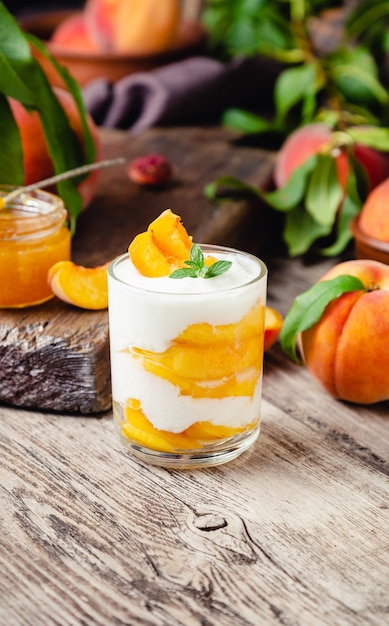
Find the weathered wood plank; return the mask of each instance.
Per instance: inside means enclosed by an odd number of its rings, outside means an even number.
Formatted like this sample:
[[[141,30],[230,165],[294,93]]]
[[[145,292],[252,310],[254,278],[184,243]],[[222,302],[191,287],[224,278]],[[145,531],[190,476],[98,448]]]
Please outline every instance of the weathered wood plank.
[[[15,311],[2,311],[0,315],[0,397],[2,401],[16,406],[37,407],[44,409],[86,413],[103,411],[109,409],[111,404],[111,395],[109,369],[109,350],[106,312],[98,313],[77,310],[53,300],[33,310]]]
[[[162,130],[152,130],[137,137],[118,131],[101,131],[104,158],[123,156],[128,160],[150,152],[162,152],[171,161],[176,170],[173,183],[160,190],[141,188],[130,181],[125,167],[102,171],[100,184],[94,201],[81,217],[73,243],[73,257],[76,262],[88,266],[98,265],[126,251],[129,243],[135,234],[142,231],[160,212],[169,207],[183,217],[185,225],[196,241],[234,245],[245,239],[248,246],[258,247],[263,237],[262,216],[260,207],[241,202],[232,202],[216,208],[208,202],[203,193],[204,185],[218,176],[229,173],[261,185],[271,173],[272,155],[262,151],[233,146],[229,142],[229,134],[219,129],[179,128]],[[0,311],[0,401],[19,406],[69,412],[94,413],[109,409],[111,403],[108,328],[107,312],[80,311],[55,299],[43,305],[23,310]]]

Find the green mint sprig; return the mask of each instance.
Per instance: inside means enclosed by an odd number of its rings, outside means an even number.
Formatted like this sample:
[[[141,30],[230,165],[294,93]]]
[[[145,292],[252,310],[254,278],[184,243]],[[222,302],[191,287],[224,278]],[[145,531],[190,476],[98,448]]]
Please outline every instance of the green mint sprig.
[[[232,264],[232,261],[218,260],[208,267],[205,264],[204,256],[200,246],[194,243],[191,248],[190,253],[190,259],[183,262],[189,267],[183,267],[172,272],[169,277],[174,279],[189,278],[197,278],[201,277],[206,279],[218,276],[228,271]]]

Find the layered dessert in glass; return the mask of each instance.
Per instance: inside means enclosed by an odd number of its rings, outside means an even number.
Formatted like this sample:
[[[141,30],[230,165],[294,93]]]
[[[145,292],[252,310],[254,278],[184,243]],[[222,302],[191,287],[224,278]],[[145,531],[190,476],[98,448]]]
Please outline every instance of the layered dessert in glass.
[[[169,211],[164,213],[130,244],[129,252],[114,260],[108,271],[112,388],[114,418],[122,441],[136,456],[158,465],[187,467],[215,465],[233,459],[254,443],[259,433],[262,377],[264,322],[267,272],[265,265],[257,258],[244,252],[219,246],[193,244],[182,225],[179,217]],[[158,220],[164,221],[162,245],[158,239],[160,235]],[[162,249],[162,260],[157,256]]]

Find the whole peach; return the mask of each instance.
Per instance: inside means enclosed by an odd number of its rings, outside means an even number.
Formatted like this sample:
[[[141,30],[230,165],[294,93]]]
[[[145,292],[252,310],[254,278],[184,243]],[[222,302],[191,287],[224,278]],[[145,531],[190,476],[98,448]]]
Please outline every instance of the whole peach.
[[[370,192],[360,212],[358,222],[359,227],[366,235],[382,241],[389,242],[389,178],[388,178]]]
[[[299,335],[299,346],[303,360],[308,370],[324,387],[333,397],[356,403],[367,404],[389,400],[389,266],[372,260],[352,260],[339,263],[323,276],[320,280],[328,280],[340,275],[351,275],[360,279],[367,289],[345,293],[328,304],[320,320],[313,326]]]
[[[40,181],[53,175],[53,165],[47,149],[45,137],[39,116],[37,112],[28,112],[19,101],[9,99],[10,106],[21,136],[23,155],[23,162],[25,177],[24,181],[25,185]],[[70,125],[79,140],[81,151],[83,148],[83,129],[77,107],[69,91],[53,86],[53,90],[57,96],[69,120]],[[79,190],[85,206],[89,203],[94,194],[100,174],[98,170],[94,170],[80,183]],[[100,141],[93,121],[88,115],[88,122],[96,147],[96,159],[100,154]],[[14,181],[2,181],[11,184]]]
[[[78,11],[67,17],[58,24],[54,30],[49,40],[56,45],[71,48],[74,50],[93,51],[98,52],[99,48],[95,41],[90,36],[86,26],[83,12]]]
[[[90,35],[96,42],[101,49],[112,50],[116,52],[124,52],[142,55],[162,52],[171,46],[176,38],[180,17],[180,0],[87,0],[84,11],[86,26]]]
[[[279,188],[284,186],[295,169],[303,164],[307,159],[316,154],[329,143],[332,133],[330,127],[323,123],[311,123],[303,126],[292,132],[285,141],[278,152],[274,168],[273,178],[275,185]],[[355,144],[355,157],[365,168],[367,174],[370,190],[389,176],[389,158],[387,154],[379,152],[362,144]],[[339,181],[342,187],[346,187],[349,170],[349,165],[346,153],[340,150],[336,160]]]

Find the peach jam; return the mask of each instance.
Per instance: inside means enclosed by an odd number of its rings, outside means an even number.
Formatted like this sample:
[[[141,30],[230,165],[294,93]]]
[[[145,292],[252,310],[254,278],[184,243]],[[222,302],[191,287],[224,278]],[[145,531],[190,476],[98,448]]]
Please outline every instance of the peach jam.
[[[37,190],[28,193],[23,192],[8,203],[0,211],[0,307],[5,308],[25,307],[39,304],[53,297],[47,278],[49,268],[58,261],[70,259],[71,247],[71,236],[66,224],[67,212],[61,199],[57,196],[42,190]],[[0,184],[0,196],[4,197],[15,188]]]

